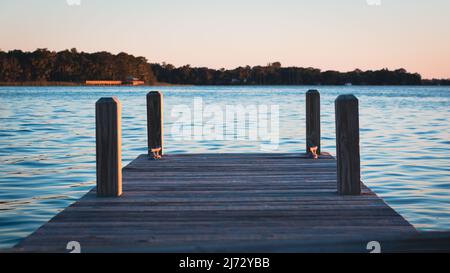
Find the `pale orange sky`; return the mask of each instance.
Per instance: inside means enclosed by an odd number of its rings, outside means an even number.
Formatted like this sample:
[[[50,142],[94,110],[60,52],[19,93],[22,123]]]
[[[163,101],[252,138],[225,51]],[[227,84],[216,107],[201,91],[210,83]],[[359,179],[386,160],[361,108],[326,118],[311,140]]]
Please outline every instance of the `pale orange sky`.
[[[0,0],[0,49],[5,50],[15,49],[32,50],[39,48],[58,50],[76,47],[81,51],[94,52],[103,50],[118,53],[122,51],[132,54],[146,57],[152,62],[167,62],[177,66],[184,65],[233,68],[242,65],[264,65],[270,62],[279,61],[285,66],[315,67],[325,70],[349,71],[355,69],[404,68],[411,72],[417,72],[426,78],[450,78],[450,0],[380,0],[381,5],[369,5],[379,0],[227,0],[64,0]],[[68,5],[79,1],[81,5]]]

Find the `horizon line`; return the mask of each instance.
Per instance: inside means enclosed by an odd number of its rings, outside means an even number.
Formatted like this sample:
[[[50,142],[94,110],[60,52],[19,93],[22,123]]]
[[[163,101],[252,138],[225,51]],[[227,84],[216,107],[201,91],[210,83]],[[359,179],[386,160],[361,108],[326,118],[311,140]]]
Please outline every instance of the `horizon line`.
[[[181,68],[187,66],[191,68],[197,69],[204,68],[214,70],[234,70],[240,68],[244,68],[248,67],[252,68],[257,67],[268,67],[273,64],[280,63],[280,68],[290,68],[311,69],[318,70],[322,73],[327,72],[350,73],[358,70],[362,72],[370,72],[381,71],[385,70],[390,71],[405,70],[406,73],[419,75],[423,80],[450,80],[450,76],[446,78],[423,78],[422,74],[418,72],[413,72],[409,71],[403,67],[393,68],[386,67],[380,68],[373,68],[364,70],[357,67],[352,70],[343,71],[341,70],[326,69],[310,66],[299,66],[293,65],[287,66],[283,66],[281,62],[278,61],[268,62],[264,66],[263,64],[249,65],[250,64],[243,65],[239,65],[232,67],[216,67],[202,66],[187,64],[177,66],[173,64],[169,63],[165,61],[150,61],[149,58],[142,55],[136,55],[123,51],[116,53],[107,50],[93,51],[79,50],[75,47],[63,49],[59,50],[42,47],[43,48],[36,48],[35,50],[9,49],[5,50],[0,47],[0,52],[4,52],[6,53],[14,51],[20,51],[26,53],[32,53],[41,50],[46,50],[53,53],[57,53],[67,51],[72,51],[74,50],[78,53],[92,54],[101,53],[107,53],[116,56],[120,54],[126,54],[132,56],[136,58],[145,58],[148,64],[157,64],[162,66],[167,65],[171,65],[176,68]]]

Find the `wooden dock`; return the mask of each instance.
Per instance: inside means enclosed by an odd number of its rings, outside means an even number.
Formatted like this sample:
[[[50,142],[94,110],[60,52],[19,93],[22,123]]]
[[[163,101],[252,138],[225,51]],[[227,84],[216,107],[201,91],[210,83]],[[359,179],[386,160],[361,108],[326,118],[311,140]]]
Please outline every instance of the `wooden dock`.
[[[409,223],[365,186],[360,196],[340,196],[336,190],[336,161],[330,155],[324,155],[318,160],[312,160],[301,154],[191,154],[189,155],[166,155],[163,160],[149,160],[147,155],[142,155],[123,169],[123,195],[119,198],[97,198],[95,189],[58,215],[17,246],[23,252],[67,252],[66,246],[69,241],[79,241],[83,252],[179,252],[246,251],[246,244],[254,251],[260,250],[254,245],[265,244],[264,250],[270,251],[267,246],[297,241],[297,251],[312,251],[301,246],[313,242],[329,251],[340,251],[338,241],[359,242],[360,252],[367,252],[366,243],[400,235],[412,235],[417,232]]]
[[[197,154],[163,155],[162,93],[150,92],[147,97],[148,139],[148,154],[140,156],[123,169],[121,164],[121,104],[117,99],[105,98],[97,101],[97,187],[55,217],[17,245],[14,250],[18,252],[68,252],[74,244],[81,246],[81,252],[294,252],[370,252],[371,246],[381,245],[381,251],[450,251],[449,234],[440,235],[438,239],[423,238],[410,224],[360,181],[358,101],[354,96],[340,96],[336,101],[337,159],[320,150],[320,93],[311,90],[307,95],[307,153],[277,154],[273,153]]]

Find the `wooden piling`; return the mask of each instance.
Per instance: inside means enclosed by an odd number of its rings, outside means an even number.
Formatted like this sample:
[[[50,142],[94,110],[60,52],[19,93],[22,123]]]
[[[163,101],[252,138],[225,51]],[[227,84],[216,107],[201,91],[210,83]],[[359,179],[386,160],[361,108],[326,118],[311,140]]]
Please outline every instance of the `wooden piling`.
[[[340,95],[335,102],[336,135],[336,146],[337,168],[337,183],[338,193],[342,195],[361,195],[360,165],[360,156],[359,121],[359,106],[358,99],[353,95]]]
[[[163,153],[163,93],[156,91],[152,91],[147,94],[147,121],[148,143],[148,153],[149,157],[154,158],[159,158]]]
[[[320,155],[321,151],[321,135],[320,112],[320,94],[318,90],[309,90],[306,94],[306,152],[311,154],[311,148],[317,147],[317,154]]]
[[[122,107],[120,101],[116,97],[111,98],[102,98],[96,102],[96,160],[97,182],[97,197],[117,197],[122,195],[122,152],[121,147],[122,143],[121,116]]]

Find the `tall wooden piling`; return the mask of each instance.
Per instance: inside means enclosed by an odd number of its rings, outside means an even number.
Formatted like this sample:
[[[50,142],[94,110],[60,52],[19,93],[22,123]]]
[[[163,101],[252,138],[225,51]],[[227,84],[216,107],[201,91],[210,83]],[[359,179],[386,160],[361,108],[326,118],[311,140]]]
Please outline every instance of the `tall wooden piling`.
[[[306,152],[311,154],[311,148],[317,147],[317,154],[320,155],[321,149],[321,135],[320,112],[320,94],[318,90],[309,90],[306,94]]]
[[[116,197],[122,195],[122,152],[121,148],[122,144],[121,116],[122,106],[120,102],[117,98],[113,97],[114,98],[102,98],[96,102],[96,160],[97,182],[97,196],[102,197]]]
[[[359,126],[359,106],[358,99],[353,95],[340,95],[335,102],[336,134],[336,145],[337,167],[337,183],[338,193],[342,195],[357,195],[361,194],[360,163],[360,149]]]
[[[163,93],[156,91],[152,91],[147,94],[147,121],[148,143],[148,153],[149,157],[154,158],[160,157],[163,153]]]

